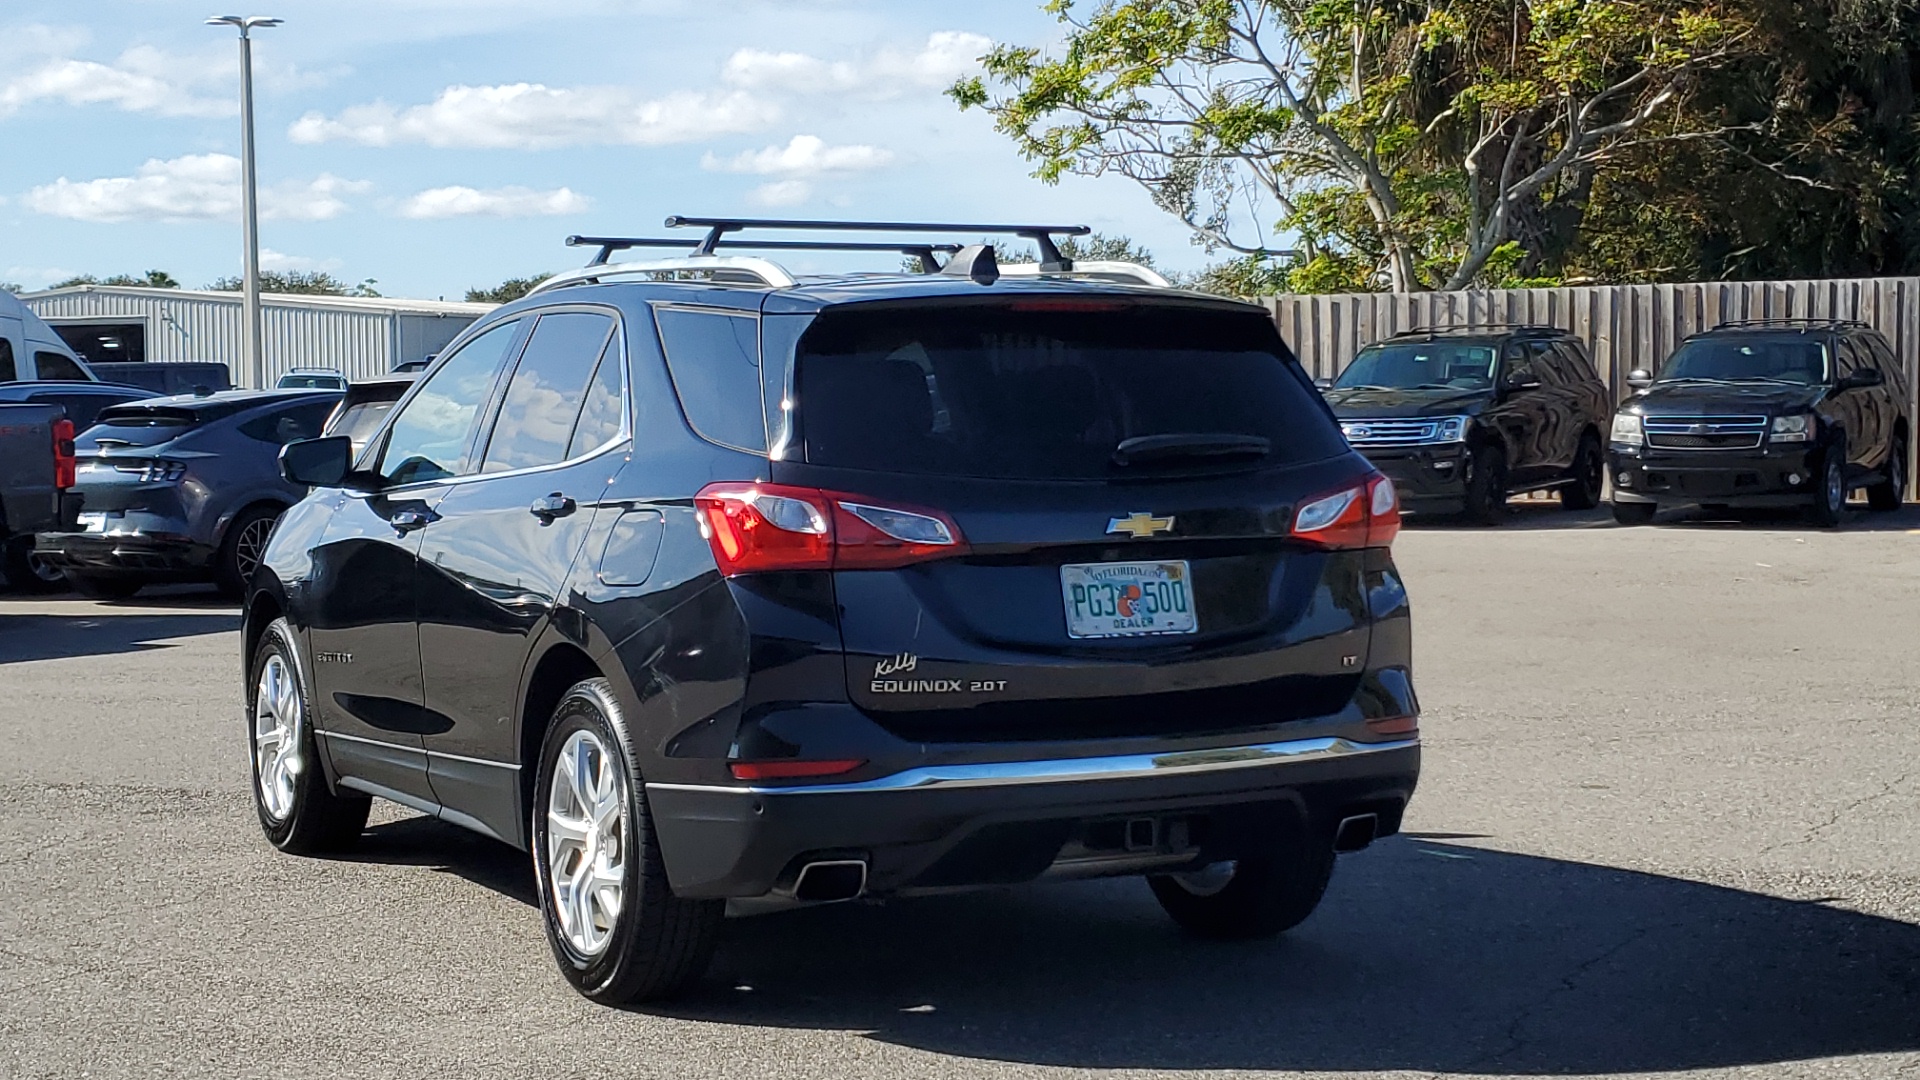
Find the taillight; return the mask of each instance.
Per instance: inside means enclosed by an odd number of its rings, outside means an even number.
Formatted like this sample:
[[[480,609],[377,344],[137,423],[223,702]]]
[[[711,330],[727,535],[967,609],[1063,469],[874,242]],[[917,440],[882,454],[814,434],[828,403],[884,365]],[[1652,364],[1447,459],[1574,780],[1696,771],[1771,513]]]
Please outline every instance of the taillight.
[[[777,759],[762,761],[736,761],[729,764],[731,774],[738,780],[760,780],[813,778],[838,775],[853,771],[866,763],[860,759],[820,760]]]
[[[66,489],[75,486],[77,469],[75,442],[75,428],[71,420],[62,418],[52,424],[52,446],[55,468],[55,488]]]
[[[1362,483],[1303,503],[1296,510],[1290,533],[1295,538],[1331,549],[1347,549],[1389,546],[1401,527],[1397,493],[1391,480],[1376,473]]]
[[[772,484],[716,483],[703,488],[695,497],[703,534],[707,537],[724,576],[770,571],[818,569],[884,569],[964,553],[968,548],[955,522],[943,513],[922,508],[883,504],[869,498],[811,488]]]

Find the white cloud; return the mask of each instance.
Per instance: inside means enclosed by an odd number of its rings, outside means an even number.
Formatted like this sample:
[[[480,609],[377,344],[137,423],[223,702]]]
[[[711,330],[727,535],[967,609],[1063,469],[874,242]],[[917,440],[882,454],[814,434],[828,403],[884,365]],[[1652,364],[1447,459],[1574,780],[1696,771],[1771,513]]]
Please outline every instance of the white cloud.
[[[991,48],[991,38],[963,31],[941,31],[931,34],[923,46],[913,51],[889,45],[855,61],[829,61],[803,53],[742,49],[731,55],[723,70],[723,79],[730,85],[746,90],[802,95],[840,94],[876,98],[898,97],[913,92],[944,89],[957,78],[978,68],[977,58]]]
[[[52,267],[11,266],[0,272],[0,279],[18,283],[29,289],[38,289],[47,287],[55,282],[62,281],[78,276],[79,272],[71,269]]]
[[[199,77],[183,78],[174,73],[185,71],[205,72],[204,65],[166,63],[157,50],[142,48],[130,50],[114,65],[68,58],[50,60],[0,83],[0,116],[9,115],[30,104],[51,100],[70,105],[108,104],[127,111],[153,113],[169,116],[225,116],[238,110],[234,98],[199,95],[193,88],[202,81]]]
[[[349,108],[332,118],[310,112],[290,126],[289,137],[298,144],[350,139],[373,147],[415,142],[442,148],[536,149],[599,144],[655,145],[760,129],[778,118],[778,106],[737,91],[717,95],[682,91],[657,99],[642,99],[621,87],[553,88],[537,84],[521,83],[497,86],[455,86],[445,89],[432,103],[399,109],[383,102]]]
[[[342,260],[335,258],[320,259],[283,253],[264,247],[260,252],[259,261],[262,270],[285,273],[290,272],[332,271],[340,269],[343,265]]]
[[[398,210],[402,218],[431,219],[464,216],[515,217],[573,214],[585,211],[592,204],[589,198],[564,187],[547,192],[515,186],[486,190],[463,186],[449,186],[423,191],[407,199]]]
[[[240,216],[240,159],[220,153],[147,161],[131,176],[75,181],[62,177],[53,183],[34,188],[20,197],[24,205],[40,214],[90,222],[234,220]],[[264,218],[315,221],[336,218],[349,208],[344,196],[367,192],[372,184],[324,174],[305,182],[288,182],[260,190],[260,210]]]
[[[758,151],[747,151],[725,161],[708,152],[702,159],[702,168],[768,175],[813,176],[828,172],[865,171],[884,167],[892,162],[894,155],[886,149],[862,144],[829,146],[819,137],[812,135],[795,135],[786,146],[771,146]]]
[[[747,196],[749,201],[756,205],[772,207],[790,206],[806,202],[812,196],[812,185],[803,180],[783,180],[767,183],[755,188]]]

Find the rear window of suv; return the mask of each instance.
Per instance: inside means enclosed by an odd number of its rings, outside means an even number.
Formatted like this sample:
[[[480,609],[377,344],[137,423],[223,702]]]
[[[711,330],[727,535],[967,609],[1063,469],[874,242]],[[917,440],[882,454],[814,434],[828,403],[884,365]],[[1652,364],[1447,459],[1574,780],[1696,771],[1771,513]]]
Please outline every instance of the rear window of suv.
[[[138,406],[109,408],[100,413],[95,424],[76,438],[76,450],[83,451],[120,446],[142,447],[158,445],[173,440],[210,421],[228,416],[244,407],[240,402],[226,405],[194,408],[143,408]]]
[[[1267,465],[1320,460],[1345,452],[1345,445],[1314,390],[1288,353],[1266,316],[1161,305],[1062,305],[1038,300],[1009,304],[828,310],[803,334],[796,350],[797,415],[807,463],[864,470],[1021,479],[1104,479],[1152,469],[1228,463]],[[1127,465],[1123,442],[1154,436],[1204,443],[1265,445],[1265,452],[1239,455],[1155,454]]]

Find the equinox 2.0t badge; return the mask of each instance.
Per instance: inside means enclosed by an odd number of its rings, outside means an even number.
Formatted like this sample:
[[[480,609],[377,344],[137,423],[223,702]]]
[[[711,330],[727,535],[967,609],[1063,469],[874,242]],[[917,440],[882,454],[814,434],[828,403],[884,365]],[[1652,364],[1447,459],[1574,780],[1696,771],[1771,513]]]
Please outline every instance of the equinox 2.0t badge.
[[[1145,512],[1134,512],[1127,517],[1111,519],[1107,529],[1108,534],[1125,534],[1137,539],[1147,538],[1157,533],[1170,532],[1174,528],[1175,518],[1171,516],[1157,517]]]

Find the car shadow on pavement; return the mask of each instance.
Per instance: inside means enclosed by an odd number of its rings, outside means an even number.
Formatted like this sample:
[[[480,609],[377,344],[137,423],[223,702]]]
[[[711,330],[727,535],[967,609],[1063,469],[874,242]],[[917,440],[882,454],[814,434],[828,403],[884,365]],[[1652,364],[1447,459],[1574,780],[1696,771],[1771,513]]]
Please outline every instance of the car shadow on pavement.
[[[730,922],[710,978],[689,998],[645,1012],[716,1023],[865,1032],[885,1042],[976,1059],[1100,1069],[1215,1069],[1526,1074],[1616,1074],[1775,1063],[1878,1052],[1920,1051],[1920,926],[1843,910],[1844,897],[1796,901],[1653,874],[1399,838],[1345,859],[1324,906],[1310,921],[1280,940],[1236,944],[1192,940],[1168,924],[1137,879],[820,908]]]
[[[171,639],[232,632],[239,628],[239,615],[229,607],[222,610],[136,614],[118,610],[96,614],[9,614],[0,618],[0,665],[52,659],[120,654],[172,648]]]
[[[538,900],[527,854],[467,830],[424,815],[370,825],[351,849],[333,857],[341,861],[422,867],[458,876],[532,907]]]

